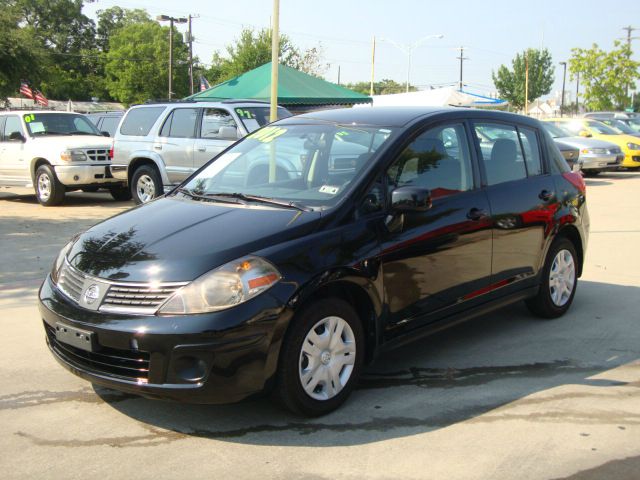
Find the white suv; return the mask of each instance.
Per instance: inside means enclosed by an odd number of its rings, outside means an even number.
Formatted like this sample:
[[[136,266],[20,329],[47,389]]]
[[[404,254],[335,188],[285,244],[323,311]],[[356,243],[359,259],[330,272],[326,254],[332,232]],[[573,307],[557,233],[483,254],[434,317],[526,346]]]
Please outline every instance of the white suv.
[[[128,110],[120,124],[114,138],[112,173],[114,177],[129,184],[132,197],[137,204],[145,203],[163,194],[165,190],[183,181],[199,168],[236,141],[269,122],[269,105],[265,102],[246,100],[227,100],[219,102],[197,102],[193,101],[147,104],[135,106]],[[292,116],[288,110],[278,106],[278,119]]]
[[[0,111],[0,186],[11,186],[34,187],[38,201],[45,206],[51,206],[63,203],[65,192],[76,190],[94,191],[100,188],[109,188],[113,197],[117,200],[127,200],[131,198],[128,190],[123,181],[113,178],[110,169],[110,147],[109,142],[84,115],[67,112],[37,111]]]

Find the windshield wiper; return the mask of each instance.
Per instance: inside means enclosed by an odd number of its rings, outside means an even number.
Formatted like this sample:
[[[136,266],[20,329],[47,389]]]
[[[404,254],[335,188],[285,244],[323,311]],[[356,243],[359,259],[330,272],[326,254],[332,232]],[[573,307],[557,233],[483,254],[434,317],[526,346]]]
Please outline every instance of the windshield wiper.
[[[72,131],[74,132],[70,132],[69,135],[88,135],[101,136],[96,133],[93,133],[81,131]]]
[[[301,211],[310,211],[309,208],[301,206],[293,201],[278,200],[273,198],[251,195],[236,192],[234,193],[216,193],[206,194],[207,197],[225,197],[234,198],[246,202],[253,202],[274,205],[286,208],[295,209]]]
[[[183,187],[179,187],[174,191],[181,193],[190,197],[196,200],[214,201],[215,200],[220,201],[226,203],[233,203],[235,204],[240,202],[235,201],[235,202],[225,198],[220,199],[216,197],[219,195],[214,195],[208,194],[204,195],[196,193],[193,191]]]

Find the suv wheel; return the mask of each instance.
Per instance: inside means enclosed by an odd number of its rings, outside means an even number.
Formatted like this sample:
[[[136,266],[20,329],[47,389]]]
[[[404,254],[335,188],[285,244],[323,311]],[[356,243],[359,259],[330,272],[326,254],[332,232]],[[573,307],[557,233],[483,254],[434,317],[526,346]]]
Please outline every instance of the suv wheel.
[[[573,243],[566,238],[562,237],[554,241],[549,250],[542,273],[543,277],[537,296],[527,300],[525,305],[535,314],[544,318],[555,318],[561,316],[569,309],[574,297],[577,285],[578,258]]]
[[[61,204],[63,202],[65,195],[65,187],[59,181],[55,173],[50,165],[42,165],[36,170],[35,179],[35,190],[37,199],[40,204],[44,206],[53,206]]]
[[[293,412],[309,416],[319,416],[335,410],[346,400],[357,382],[363,364],[364,354],[364,336],[360,320],[351,306],[342,300],[334,298],[314,302],[302,310],[293,320],[284,342],[281,354],[277,380],[276,394],[284,405]]]
[[[162,182],[156,168],[149,165],[144,165],[137,168],[134,172],[131,183],[131,194],[133,199],[136,204],[146,203],[163,194],[163,187]]]

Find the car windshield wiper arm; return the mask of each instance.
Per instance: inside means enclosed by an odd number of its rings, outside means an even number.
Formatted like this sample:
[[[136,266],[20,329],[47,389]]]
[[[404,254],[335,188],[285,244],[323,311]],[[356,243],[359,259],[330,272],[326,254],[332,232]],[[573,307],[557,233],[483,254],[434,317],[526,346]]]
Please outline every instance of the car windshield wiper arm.
[[[209,197],[224,197],[235,198],[247,202],[255,202],[279,206],[281,207],[295,209],[301,211],[310,211],[309,208],[300,206],[293,201],[278,200],[274,198],[250,195],[236,192],[234,193],[217,193],[205,194]]]
[[[179,187],[174,191],[181,193],[190,197],[196,200],[214,201],[215,200],[220,201],[226,203],[235,203],[233,204],[240,203],[237,201],[232,201],[226,198],[216,198],[221,196],[223,197],[226,195],[210,194],[206,194],[204,195],[196,193],[193,191],[183,187]]]

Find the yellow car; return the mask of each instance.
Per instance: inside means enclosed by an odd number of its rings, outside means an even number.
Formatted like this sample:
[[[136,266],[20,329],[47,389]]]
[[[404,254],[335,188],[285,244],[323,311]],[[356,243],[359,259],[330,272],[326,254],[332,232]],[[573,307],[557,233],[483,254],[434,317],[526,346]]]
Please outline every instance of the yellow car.
[[[553,118],[543,120],[552,123],[572,133],[577,136],[590,137],[603,140],[608,141],[617,145],[621,148],[625,156],[620,166],[628,168],[640,168],[640,138],[625,134],[620,134],[610,127],[599,121],[586,118],[570,119],[572,118]]]

